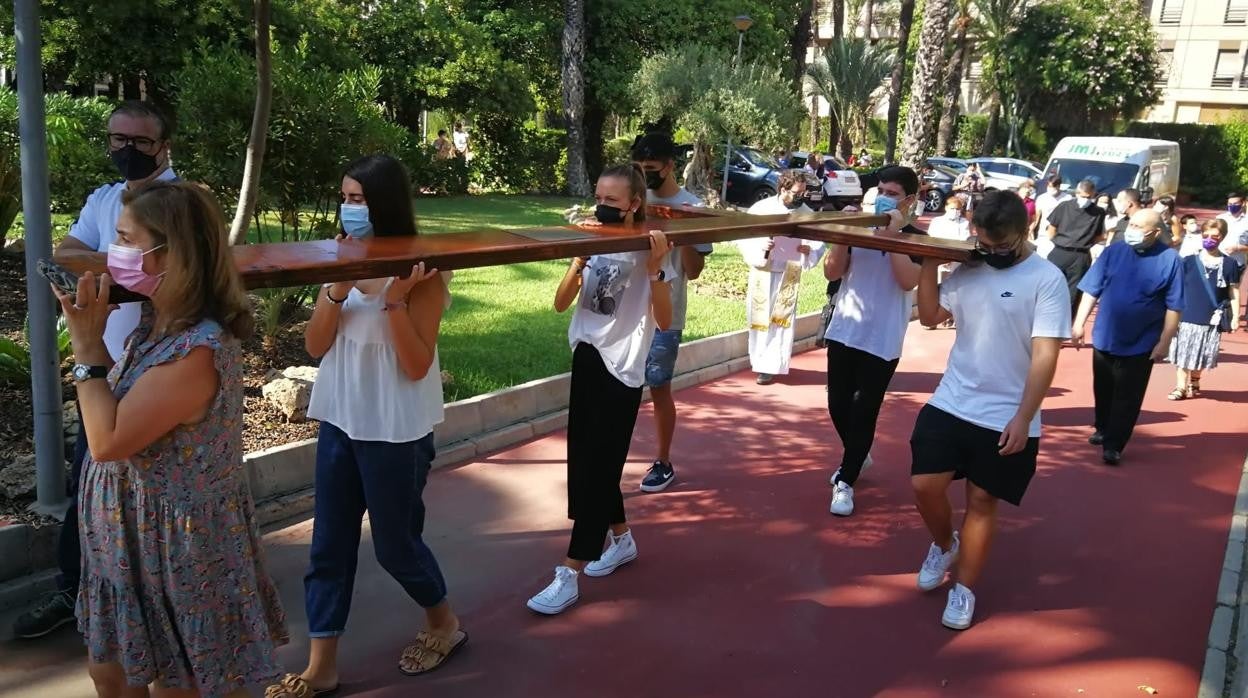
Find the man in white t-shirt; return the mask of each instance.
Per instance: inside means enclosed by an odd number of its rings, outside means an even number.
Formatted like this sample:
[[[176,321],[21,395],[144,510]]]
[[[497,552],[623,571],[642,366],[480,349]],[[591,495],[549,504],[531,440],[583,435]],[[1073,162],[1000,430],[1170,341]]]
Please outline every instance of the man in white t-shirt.
[[[1227,226],[1227,234],[1219,249],[1224,253],[1236,259],[1242,267],[1248,263],[1248,201],[1242,193],[1238,192],[1228,194],[1226,211],[1216,217],[1226,222]],[[1240,298],[1248,297],[1248,274],[1244,274],[1240,287]]]
[[[113,109],[107,124],[109,155],[124,180],[101,186],[90,194],[67,236],[58,246],[55,256],[61,260],[85,260],[97,267],[104,265],[106,252],[116,237],[116,225],[121,213],[124,194],[151,181],[177,179],[170,165],[171,128],[168,121],[155,107],[145,102],[128,101]],[[70,480],[70,505],[60,533],[58,592],[47,597],[44,602],[15,620],[14,635],[24,638],[40,637],[73,620],[80,573],[80,543],[77,522],[77,485],[88,448],[85,429],[81,429],[72,459],[72,474]],[[107,317],[104,340],[113,362],[120,358],[126,339],[138,325],[141,308],[140,303],[123,303]]]
[[[464,129],[462,122],[456,122],[454,125],[454,131],[452,138],[455,150],[458,155],[466,158],[469,148],[469,135]]]
[[[870,450],[885,393],[897,366],[912,311],[911,293],[918,281],[920,261],[906,255],[831,244],[823,266],[826,279],[842,281],[825,337],[827,349],[827,406],[833,425],[844,446],[839,468],[832,475],[833,494],[829,512],[846,517],[854,511],[854,486],[861,472],[871,464]],[[910,167],[890,166],[879,169],[875,213],[889,215],[891,223],[876,235],[924,232],[910,225],[919,188],[918,176]]]
[[[1052,241],[1045,235],[1049,225],[1049,217],[1059,204],[1073,198],[1071,194],[1062,190],[1062,181],[1059,175],[1054,175],[1047,182],[1047,191],[1036,198],[1036,226],[1032,233],[1032,237],[1036,239],[1037,250],[1042,257],[1046,257],[1053,247]]]
[[[643,492],[661,492],[676,480],[670,456],[677,416],[671,385],[686,318],[687,306],[687,281],[698,278],[704,266],[704,257],[712,252],[712,245],[675,246],[664,261],[664,277],[670,284],[672,319],[668,329],[656,329],[646,362],[646,383],[650,388],[655,417],[657,441],[657,456],[640,486]],[[676,145],[669,135],[661,133],[649,133],[635,142],[631,155],[632,161],[641,167],[647,183],[647,205],[689,206],[703,207],[702,201],[676,183],[675,174]]]
[[[1070,333],[1070,300],[1063,272],[1037,255],[1028,240],[1026,208],[1014,192],[999,191],[987,193],[972,217],[980,261],[961,265],[941,286],[937,284],[938,259],[924,259],[918,293],[919,320],[928,326],[954,317],[957,322],[956,338],[940,385],[917,417],[911,439],[913,484],[917,508],[933,540],[917,578],[918,589],[928,592],[942,585],[956,560],[955,581],[942,616],[942,624],[958,631],[971,626],[976,600],[971,589],[979,578],[995,528],[998,499],[1018,506],[1035,471],[1041,430],[1040,406],[1054,375],[1061,343]],[[961,537],[955,529],[947,489],[954,479],[966,477],[966,512]]]

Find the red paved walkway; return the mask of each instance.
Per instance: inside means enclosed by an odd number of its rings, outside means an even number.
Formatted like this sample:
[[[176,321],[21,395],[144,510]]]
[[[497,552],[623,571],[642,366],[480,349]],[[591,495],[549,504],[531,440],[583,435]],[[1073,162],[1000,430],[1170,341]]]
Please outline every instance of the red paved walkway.
[[[1248,334],[1228,341],[1222,367],[1206,376],[1204,398],[1175,404],[1164,399],[1173,378],[1168,365],[1156,368],[1137,434],[1120,469],[1101,465],[1098,450],[1084,444],[1091,415],[1090,351],[1065,350],[1046,410],[1042,465],[1022,508],[1005,507],[997,546],[979,591],[977,624],[961,635],[939,626],[945,592],[918,593],[912,583],[929,541],[909,501],[907,441],[916,412],[938,381],[953,333],[914,327],[881,418],[873,468],[859,484],[855,516],[838,520],[828,514],[830,464],[841,452],[822,405],[824,360],[820,352],[801,355],[787,381],[762,389],[745,373],[678,394],[683,410],[676,448],[679,483],[662,495],[632,494],[650,458],[651,412],[643,409],[624,486],[642,557],[610,578],[582,580],[580,604],[556,619],[536,616],[523,607],[527,597],[545,585],[566,544],[563,434],[552,435],[479,462],[436,473],[427,491],[430,535],[473,641],[453,663],[429,678],[405,678],[394,669],[399,648],[417,631],[417,614],[394,582],[379,571],[366,542],[343,661],[346,696],[488,696],[701,697],[770,696],[891,697],[1135,696],[1141,683],[1172,697],[1195,695],[1248,429]],[[0,646],[0,695],[91,695],[68,632],[49,644]],[[272,558],[297,639],[303,635],[302,584],[310,523],[270,535]],[[306,646],[302,638],[282,653],[290,668],[301,668]]]

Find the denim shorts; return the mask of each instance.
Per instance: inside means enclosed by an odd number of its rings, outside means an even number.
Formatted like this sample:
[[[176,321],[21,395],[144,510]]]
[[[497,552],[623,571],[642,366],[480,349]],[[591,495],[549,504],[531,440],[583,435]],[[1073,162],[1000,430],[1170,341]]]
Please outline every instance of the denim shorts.
[[[646,384],[651,387],[667,385],[672,379],[682,337],[683,330],[656,330],[647,358],[645,372]]]

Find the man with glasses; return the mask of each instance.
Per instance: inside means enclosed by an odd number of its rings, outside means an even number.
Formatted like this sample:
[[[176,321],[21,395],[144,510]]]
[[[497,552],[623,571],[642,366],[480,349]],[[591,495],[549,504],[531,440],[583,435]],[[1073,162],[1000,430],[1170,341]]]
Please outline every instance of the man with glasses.
[[[823,254],[823,244],[783,236],[746,239],[737,243],[744,260],[750,268],[747,289],[748,348],[752,367],[759,385],[771,384],[776,375],[786,375],[789,371],[796,322],[797,302],[802,272],[814,266]],[[754,215],[770,215],[812,211],[806,204],[807,183],[801,170],[786,170],[779,178],[777,195],[760,200],[751,206],[747,212]]]
[[[1038,255],[1030,245],[1027,209],[1013,191],[988,192],[972,217],[979,260],[960,265],[942,284],[936,283],[940,260],[924,259],[918,287],[919,321],[930,326],[955,318],[957,335],[939,386],[916,419],[910,443],[912,452],[911,480],[916,506],[933,540],[916,579],[919,590],[931,592],[953,578],[941,624],[959,631],[971,626],[975,608],[974,592],[994,533],[998,500],[1018,506],[1035,472],[1041,432],[1040,406],[1053,378],[1062,340],[1068,335],[1070,315],[1067,289],[1062,273]],[[946,492],[954,479],[966,478],[966,511],[961,534],[954,529],[952,507]]]
[[[105,255],[116,236],[116,226],[121,212],[123,194],[153,181],[177,179],[170,165],[171,128],[168,120],[157,108],[147,102],[127,101],[117,106],[109,116],[107,136],[108,155],[124,180],[101,186],[90,195],[68,234],[57,248],[57,257],[85,257],[101,265],[105,262]],[[14,636],[21,638],[41,637],[72,621],[80,574],[80,543],[77,522],[77,485],[88,448],[85,428],[80,428],[73,456],[71,477],[69,483],[70,505],[63,523],[58,544],[59,588],[32,610],[18,617],[14,626]],[[114,362],[120,357],[126,339],[139,323],[141,308],[139,303],[124,303],[108,317],[104,337],[105,344]]]
[[[1167,222],[1153,209],[1141,209],[1131,216],[1121,244],[1109,245],[1079,283],[1083,295],[1070,335],[1077,346],[1082,343],[1084,328],[1093,308],[1099,301],[1100,307],[1093,329],[1093,382],[1095,406],[1095,425],[1088,443],[1103,447],[1103,462],[1117,466],[1137,421],[1154,362],[1166,359],[1171,342],[1177,331],[1184,306],[1182,269],[1178,252],[1165,245],[1156,243]]]

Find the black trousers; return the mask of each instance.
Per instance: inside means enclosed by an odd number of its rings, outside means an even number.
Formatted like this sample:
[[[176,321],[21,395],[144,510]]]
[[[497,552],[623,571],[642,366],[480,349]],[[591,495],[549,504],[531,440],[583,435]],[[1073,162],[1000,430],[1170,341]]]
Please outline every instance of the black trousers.
[[[1104,436],[1104,449],[1123,450],[1130,438],[1139,415],[1153,366],[1153,362],[1149,354],[1130,356],[1120,356],[1094,349],[1093,370],[1095,409],[1095,429]]]
[[[78,493],[84,462],[89,450],[86,435],[86,430],[79,411],[79,430],[72,457],[71,476],[67,484],[67,492],[69,503],[58,539],[57,559],[60,572],[57,582],[58,590],[77,595],[81,573],[81,542],[78,524]]]
[[[567,441],[567,485],[569,518],[574,521],[567,556],[573,560],[592,561],[600,558],[608,528],[626,521],[620,483],[641,401],[642,389],[627,386],[611,375],[597,349],[582,341],[574,350],[571,380]]]
[[[827,396],[828,410],[834,426],[843,444],[843,453],[839,479],[852,487],[873,444],[877,420],[886,391],[898,364],[898,360],[888,361],[867,352],[847,346],[830,339],[827,343],[828,353],[827,376]]]
[[[1082,292],[1078,290],[1078,285],[1090,267],[1092,262],[1090,251],[1077,251],[1055,247],[1048,256],[1048,260],[1059,268],[1063,273],[1067,281],[1072,307],[1072,319],[1076,314]]]

